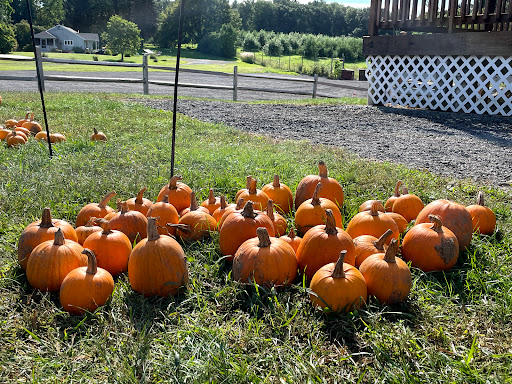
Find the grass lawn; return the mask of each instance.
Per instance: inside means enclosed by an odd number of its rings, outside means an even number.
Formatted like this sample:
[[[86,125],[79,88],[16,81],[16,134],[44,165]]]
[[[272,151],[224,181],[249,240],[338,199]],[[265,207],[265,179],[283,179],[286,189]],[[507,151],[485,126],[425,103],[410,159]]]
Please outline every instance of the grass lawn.
[[[350,314],[324,314],[312,308],[305,286],[299,279],[291,287],[276,291],[246,289],[232,281],[230,265],[220,259],[217,236],[206,242],[185,246],[190,276],[190,287],[180,298],[145,298],[133,291],[125,274],[115,279],[116,286],[111,303],[86,316],[71,316],[62,310],[57,294],[48,294],[32,289],[17,262],[17,240],[24,227],[39,217],[44,206],[51,207],[53,216],[74,223],[78,210],[88,202],[98,202],[107,191],[115,190],[121,199],[132,198],[143,185],[149,187],[145,196],[153,200],[162,186],[168,182],[171,151],[171,112],[154,110],[126,100],[126,95],[49,93],[46,100],[51,130],[66,134],[68,141],[54,145],[55,156],[50,161],[46,146],[33,140],[16,150],[0,146],[3,173],[0,185],[0,323],[0,382],[115,382],[130,383],[153,382],[199,383],[215,382],[324,383],[344,382],[391,383],[504,383],[512,377],[512,222],[510,196],[505,192],[465,181],[454,183],[426,172],[390,164],[363,160],[336,148],[251,135],[221,125],[207,124],[182,116],[178,116],[176,170],[203,201],[210,186],[232,200],[237,190],[244,187],[247,174],[257,178],[260,186],[271,181],[275,172],[293,191],[304,176],[317,173],[317,161],[323,159],[329,168],[329,175],[341,182],[345,192],[344,219],[346,224],[364,200],[388,198],[399,178],[426,203],[444,197],[469,205],[480,188],[484,191],[487,204],[496,212],[499,231],[491,237],[475,235],[468,250],[461,254],[452,272],[427,274],[413,268],[413,287],[407,302],[395,306],[382,305],[372,298],[364,309]],[[28,109],[36,112],[37,119],[42,120],[38,93],[3,93],[0,119],[21,118]],[[107,144],[88,141],[93,127],[99,128],[109,136]]]

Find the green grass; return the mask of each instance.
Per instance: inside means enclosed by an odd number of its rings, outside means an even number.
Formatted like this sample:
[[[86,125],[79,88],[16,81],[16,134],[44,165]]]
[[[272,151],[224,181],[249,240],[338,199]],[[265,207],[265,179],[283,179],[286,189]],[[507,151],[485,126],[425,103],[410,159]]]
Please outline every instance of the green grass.
[[[0,382],[114,382],[129,383],[152,382],[201,383],[263,382],[276,383],[334,382],[399,383],[497,383],[510,382],[512,371],[512,259],[512,222],[510,196],[502,191],[464,181],[453,183],[431,174],[396,165],[359,159],[340,149],[250,135],[221,125],[209,124],[178,116],[176,170],[198,194],[198,199],[205,199],[210,186],[230,199],[245,185],[245,177],[251,173],[261,184],[270,182],[275,171],[294,191],[302,176],[317,172],[317,162],[324,159],[331,175],[342,183],[346,197],[343,213],[346,223],[365,199],[387,199],[399,178],[425,202],[447,197],[465,204],[472,203],[478,189],[484,190],[487,204],[497,213],[499,231],[492,237],[476,236],[453,270],[445,273],[424,273],[413,269],[413,286],[408,302],[393,306],[381,305],[372,299],[364,309],[349,315],[325,315],[312,308],[301,280],[289,288],[269,291],[242,287],[231,280],[229,264],[221,261],[215,234],[210,241],[185,247],[190,273],[190,287],[180,298],[145,298],[132,291],[126,275],[119,276],[111,303],[86,316],[71,316],[62,311],[56,294],[45,294],[30,288],[24,273],[17,265],[16,244],[23,227],[40,216],[43,207],[51,206],[54,217],[74,222],[78,210],[86,203],[98,200],[113,188],[122,199],[134,196],[141,186],[148,186],[147,197],[154,199],[169,177],[172,112],[154,110],[126,100],[126,95],[46,94],[50,129],[66,134],[69,141],[54,145],[55,156],[50,161],[46,146],[33,141],[18,149],[0,148],[2,175],[0,186],[0,331]],[[26,110],[33,110],[41,120],[38,94],[3,92],[0,119],[23,116]],[[110,137],[107,143],[90,143],[91,127],[98,127]]]

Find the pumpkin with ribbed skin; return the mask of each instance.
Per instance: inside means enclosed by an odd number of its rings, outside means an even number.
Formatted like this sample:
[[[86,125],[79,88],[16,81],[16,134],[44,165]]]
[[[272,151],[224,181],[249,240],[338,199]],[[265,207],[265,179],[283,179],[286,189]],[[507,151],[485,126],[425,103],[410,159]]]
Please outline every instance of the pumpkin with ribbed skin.
[[[7,135],[11,133],[12,131],[8,129],[2,128],[0,126],[0,140],[5,140]]]
[[[20,126],[27,129],[34,135],[42,131],[42,127],[41,126],[38,122],[34,121],[27,121],[29,122],[25,122]]]
[[[198,206],[196,198],[195,192],[192,191],[190,197],[190,202],[189,207],[186,208],[179,212],[180,217],[182,217],[191,211],[197,211],[209,214],[209,209],[203,206]]]
[[[147,218],[141,213],[137,211],[130,211],[126,202],[127,201],[121,202],[121,210],[109,220],[110,228],[113,230],[118,230],[126,234],[132,244],[138,242],[142,239],[147,237]]]
[[[267,195],[263,192],[257,188],[257,180],[252,178],[248,191],[242,191],[238,196],[238,198],[242,198],[246,201],[252,201],[255,209],[263,211],[266,207],[269,199]]]
[[[285,218],[283,216],[276,212],[274,212],[274,203],[272,199],[269,199],[267,204],[266,213],[269,218],[270,218],[274,225],[275,236],[278,237],[282,236],[286,233],[287,229],[287,222]]]
[[[185,254],[179,243],[171,237],[159,235],[156,225],[156,219],[151,216],[148,220],[148,237],[139,242],[134,248],[130,256],[128,267],[128,276],[132,288],[146,297],[155,295],[165,297],[178,294],[181,288],[187,287],[188,281],[188,271]]]
[[[344,263],[345,251],[341,251],[338,260],[334,263],[330,263],[323,266],[316,272],[311,280],[310,287],[311,292],[310,297],[313,305],[330,311],[339,312],[343,311],[348,312],[358,309],[365,305],[367,298],[367,287],[363,276],[356,268],[349,264]]]
[[[177,227],[177,235],[184,241],[190,242],[199,241],[210,236],[210,232],[217,230],[217,222],[209,213],[208,209],[205,207],[198,207],[194,197],[189,211],[180,218]],[[205,212],[201,209],[207,210]]]
[[[42,132],[38,132],[34,137],[37,141],[43,140],[47,141],[47,132],[45,131],[40,131]]]
[[[385,212],[384,206],[383,206],[381,201],[379,200],[368,200],[363,203],[360,206],[358,210],[360,212],[368,211],[371,210],[373,203],[377,202],[378,204],[378,210],[381,212]]]
[[[280,182],[279,177],[276,173],[274,177],[273,183],[270,183],[263,186],[261,190],[266,193],[269,198],[273,200],[275,206],[278,211],[284,214],[288,214],[291,210],[293,206],[293,194],[288,186]]]
[[[6,142],[8,147],[14,147],[25,144],[27,140],[22,136],[23,134],[14,130],[13,129],[12,134],[7,135]]]
[[[245,188],[238,190],[235,196],[235,201],[238,201],[239,199],[240,194],[244,192],[248,192],[249,189],[252,181],[253,179],[251,175],[248,175],[246,178],[246,188]]]
[[[396,257],[398,250],[398,243],[394,238],[385,253],[377,253],[366,258],[360,266],[359,270],[365,279],[367,286],[368,295],[373,295],[381,302],[389,304],[395,304],[404,301],[409,294],[412,284],[412,278],[410,270],[406,263],[401,259]]]
[[[152,201],[143,197],[144,193],[147,189],[148,188],[144,187],[138,192],[137,197],[128,199],[126,202],[130,211],[137,211],[141,213],[145,216],[146,216],[148,211],[153,205]]]
[[[265,227],[261,227],[257,229],[257,237],[246,240],[238,249],[233,260],[233,279],[242,283],[250,284],[254,282],[260,285],[271,286],[291,285],[297,276],[297,262],[293,248],[288,244],[278,238],[270,237]]]
[[[236,211],[242,210],[245,205],[245,202],[243,198],[239,198],[241,199],[238,199],[236,204],[233,204],[227,207],[226,208],[221,217],[220,220],[216,220],[218,221],[218,228],[220,232],[220,230],[226,218],[231,214]]]
[[[434,215],[429,215],[429,219],[432,223],[420,223],[410,228],[403,239],[402,248],[402,257],[407,261],[411,261],[412,266],[416,267],[426,272],[433,271],[448,270],[456,264],[459,252],[459,244],[456,236],[451,230],[444,226],[439,217]]]
[[[297,237],[293,228],[291,228],[287,236],[284,236],[278,237],[282,240],[286,242],[291,245],[295,252],[297,252],[299,246],[302,241],[302,238],[298,236]]]
[[[471,216],[472,220],[473,228],[473,232],[482,233],[480,234],[489,235],[493,234],[496,226],[496,217],[493,211],[489,207],[485,206],[483,194],[480,190],[477,197],[477,203],[473,205],[466,207]]]
[[[242,210],[235,211],[228,215],[225,220],[220,229],[219,240],[220,250],[222,255],[227,256],[227,260],[232,260],[239,246],[245,241],[256,236],[256,231],[258,227],[263,227],[267,228],[269,235],[273,237],[275,233],[273,224],[269,217],[263,212],[254,210],[252,201],[248,201]]]
[[[224,195],[220,195],[220,206],[212,213],[212,217],[219,223],[219,222],[221,218],[229,207],[231,207],[235,208],[237,204],[227,204],[226,199]]]
[[[448,228],[456,235],[460,249],[463,250],[470,244],[473,232],[473,227],[471,215],[467,209],[461,204],[451,201],[440,199],[429,203],[417,216],[415,224],[426,223],[430,222],[429,215],[435,215],[439,217],[444,226]]]
[[[190,187],[184,183],[183,183],[178,180],[182,180],[182,176],[173,176],[170,180],[168,184],[162,187],[157,197],[157,202],[161,202],[164,195],[168,195],[168,202],[174,206],[179,213],[186,208],[190,207],[191,195],[192,191]]]
[[[400,188],[402,184],[402,181],[399,180],[395,186],[394,195],[390,196],[386,201],[384,205],[385,211],[388,212],[392,212],[392,210],[394,203],[399,196],[400,198],[401,193],[400,192]]]
[[[295,196],[295,208],[298,209],[301,204],[312,197],[318,183],[322,183],[323,188],[319,196],[320,197],[326,198],[334,202],[338,207],[342,207],[344,198],[343,188],[341,186],[338,181],[328,176],[327,168],[324,162],[320,160],[319,165],[319,175],[309,175],[303,178],[298,184]]]
[[[87,266],[87,257],[81,253],[83,251],[83,247],[75,241],[69,240],[64,238],[63,231],[59,228],[54,234],[54,240],[45,241],[34,248],[28,260],[26,272],[27,278],[31,286],[42,291],[58,291],[65,276],[74,269],[83,266]]]
[[[17,126],[18,121],[14,119],[9,119],[5,121],[4,124],[6,128],[11,129]]]
[[[401,215],[395,212],[386,212],[385,214],[393,219],[397,225],[400,233],[404,233],[408,227],[408,223],[406,219]]]
[[[31,135],[31,133],[28,129],[21,127],[16,127],[15,130],[18,133],[23,133],[27,139],[28,141],[28,137],[32,136]]]
[[[209,194],[208,199],[202,202],[200,206],[207,208],[209,212],[210,216],[211,214],[212,216],[216,209],[220,208],[221,202],[220,197],[215,197],[214,194],[213,189],[209,188]]]
[[[355,248],[352,238],[342,229],[336,226],[334,216],[332,211],[328,209],[326,212],[326,224],[313,227],[305,234],[296,253],[300,271],[306,275],[308,279],[312,278],[316,271],[326,264],[334,262],[338,259],[341,250],[346,250],[347,252],[345,260],[348,264],[355,265]]]
[[[96,225],[95,223],[97,218],[93,217],[91,217],[87,223],[83,226],[77,227],[75,231],[76,231],[77,236],[78,240],[77,242],[82,246],[84,242],[87,237],[93,233],[96,232],[102,231],[101,227]]]
[[[90,203],[84,206],[79,212],[76,220],[75,227],[83,226],[87,223],[90,217],[103,218],[109,213],[115,210],[107,205],[111,198],[116,195],[116,191],[111,191],[98,203]]]
[[[349,222],[346,229],[347,233],[353,238],[363,235],[371,235],[378,238],[390,228],[393,232],[386,242],[388,245],[393,237],[398,240],[399,234],[398,226],[393,219],[384,213],[379,211],[378,208],[379,203],[375,202],[371,210],[358,213]]]
[[[93,128],[93,133],[90,137],[90,140],[93,141],[107,141],[107,137],[103,132],[99,131],[95,128]]]
[[[17,127],[21,127],[24,123],[32,121],[34,117],[35,113],[27,112],[24,118],[18,121],[16,125]]]
[[[168,197],[166,194],[161,201],[153,204],[151,208],[148,211],[146,216],[147,218],[154,217],[156,218],[156,222],[158,233],[161,235],[169,235],[176,236],[176,228],[172,226],[167,226],[167,224],[178,224],[180,218],[178,213],[176,209],[173,205],[168,202]]]
[[[325,213],[327,209],[331,210],[334,216],[336,222],[336,226],[342,227],[343,222],[341,213],[337,205],[329,199],[320,197],[320,192],[323,187],[322,183],[318,183],[313,194],[312,198],[305,201],[298,208],[295,215],[295,221],[296,227],[300,234],[305,234],[311,228],[317,225],[324,224],[326,220]]]
[[[59,133],[54,133],[50,134],[50,142],[53,143],[57,143],[61,142],[66,141],[66,137],[63,134]]]
[[[80,315],[87,311],[91,312],[95,311],[98,307],[104,305],[112,295],[114,288],[114,281],[111,274],[102,268],[98,268],[96,258],[93,252],[88,249],[84,249],[83,254],[87,255],[88,261],[87,267],[80,267],[75,269],[68,273],[62,282],[60,289],[60,301],[64,310],[72,314]]]
[[[43,209],[41,220],[33,222],[26,227],[21,234],[18,243],[18,261],[21,267],[26,270],[28,261],[33,248],[46,241],[55,239],[55,233],[60,227],[63,232],[64,238],[77,242],[78,238],[75,230],[70,224],[63,220],[52,219],[50,208],[47,207]]]
[[[392,212],[397,213],[401,215],[406,219],[408,223],[415,219],[419,213],[424,207],[424,204],[418,196],[409,193],[407,187],[403,187],[402,191],[402,195],[397,198],[393,204]]]
[[[10,138],[14,136],[18,136],[18,139],[21,138],[25,141],[25,144],[28,140],[28,138],[26,134],[22,132],[18,131],[14,128],[6,135],[5,139],[6,143],[8,143]]]
[[[392,232],[389,228],[379,239],[371,235],[363,235],[359,236],[354,239],[355,251],[355,265],[358,269],[362,263],[365,259],[374,254],[381,253],[385,253],[387,247],[384,243],[387,241],[388,237],[392,235]]]
[[[84,242],[83,246],[93,251],[96,256],[98,266],[108,271],[114,276],[119,275],[127,270],[128,261],[132,248],[132,244],[127,236],[122,232],[110,229],[110,223],[103,219],[97,219],[97,222],[102,229],[102,231],[95,232],[88,236]]]

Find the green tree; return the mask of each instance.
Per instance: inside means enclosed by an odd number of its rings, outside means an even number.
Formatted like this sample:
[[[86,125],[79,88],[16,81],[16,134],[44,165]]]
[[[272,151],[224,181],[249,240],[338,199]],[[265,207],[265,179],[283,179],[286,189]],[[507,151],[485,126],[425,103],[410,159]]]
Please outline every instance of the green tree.
[[[64,11],[63,0],[45,0],[42,5],[38,11],[36,22],[37,24],[48,27],[52,27],[56,24],[60,24],[64,19]]]
[[[107,24],[107,30],[102,34],[102,38],[107,42],[107,48],[114,52],[121,54],[121,61],[124,61],[124,54],[135,54],[141,43],[140,32],[135,23],[129,21],[124,19],[118,15],[114,15],[109,20]]]
[[[14,28],[10,25],[6,23],[0,22],[0,53],[4,54],[8,53],[13,50],[16,46],[16,41],[14,33]]]
[[[30,26],[27,20],[22,20],[14,25],[15,31],[15,35],[16,37],[18,50],[25,51],[33,51],[33,46],[31,36]],[[33,25],[35,35],[36,34],[45,30],[47,28],[41,27],[43,26]]]

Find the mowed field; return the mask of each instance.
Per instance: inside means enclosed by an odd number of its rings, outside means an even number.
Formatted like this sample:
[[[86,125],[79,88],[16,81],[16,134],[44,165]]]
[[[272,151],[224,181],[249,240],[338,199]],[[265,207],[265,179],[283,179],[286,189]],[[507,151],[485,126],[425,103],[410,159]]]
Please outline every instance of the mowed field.
[[[342,211],[345,226],[356,213],[360,204],[369,199],[387,200],[399,179],[425,203],[444,198],[471,205],[480,189],[498,218],[497,231],[491,236],[474,235],[470,245],[451,271],[425,273],[412,267],[413,285],[407,301],[389,307],[371,297],[364,308],[348,314],[325,313],[311,306],[307,281],[299,277],[290,287],[277,289],[240,285],[232,280],[231,265],[221,256],[216,232],[206,241],[184,245],[190,275],[189,288],[176,298],[146,298],[132,290],[126,273],[116,277],[113,298],[107,305],[83,316],[71,316],[61,308],[58,294],[33,290],[17,260],[17,241],[24,227],[39,218],[44,207],[51,207],[53,216],[74,223],[79,209],[89,202],[96,202],[113,189],[121,199],[131,198],[146,185],[146,197],[154,201],[161,187],[168,182],[170,174],[172,112],[153,109],[129,100],[126,95],[100,94],[47,93],[46,99],[50,129],[65,134],[68,141],[54,145],[54,157],[50,159],[46,145],[32,140],[15,150],[0,145],[0,159],[3,171],[0,187],[0,325],[0,382],[121,382],[230,383],[235,382],[304,383],[364,382],[369,383],[499,383],[510,382],[512,367],[512,269],[511,265],[512,235],[511,202],[509,192],[463,180],[454,183],[423,170],[362,159],[337,148],[311,144],[305,141],[280,140],[245,133],[223,125],[205,123],[178,115],[176,150],[176,172],[197,194],[198,202],[206,199],[209,187],[232,202],[237,191],[244,187],[247,174],[257,178],[259,187],[271,182],[275,173],[294,191],[303,176],[318,173],[318,160],[326,162],[330,174],[344,187],[345,201]],[[39,95],[34,92],[2,92],[0,119],[22,118],[29,109],[42,121]],[[109,136],[107,143],[89,141],[94,126]],[[290,227],[294,217],[287,216]]]

